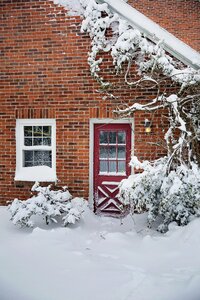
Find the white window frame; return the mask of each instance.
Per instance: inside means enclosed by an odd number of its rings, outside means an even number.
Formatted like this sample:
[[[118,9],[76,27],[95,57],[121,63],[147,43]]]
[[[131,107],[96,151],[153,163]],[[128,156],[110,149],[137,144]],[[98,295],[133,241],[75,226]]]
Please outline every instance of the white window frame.
[[[17,119],[16,122],[16,167],[15,180],[18,181],[56,181],[57,177],[56,176],[56,123],[55,119]],[[28,146],[24,146],[24,126],[51,126],[51,146],[46,145]],[[46,167],[49,168],[49,172],[40,173],[42,166],[28,167],[23,166],[23,150],[48,150],[52,151],[52,167]],[[38,168],[38,172],[31,172],[31,168]],[[28,169],[30,171],[28,175],[24,175]]]

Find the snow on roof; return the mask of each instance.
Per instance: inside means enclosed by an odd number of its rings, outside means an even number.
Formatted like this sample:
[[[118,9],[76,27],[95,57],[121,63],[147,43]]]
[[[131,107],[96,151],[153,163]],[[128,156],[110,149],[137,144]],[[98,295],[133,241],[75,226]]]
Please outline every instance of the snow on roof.
[[[185,64],[190,66],[196,69],[200,69],[200,54],[195,50],[177,38],[166,30],[150,19],[122,0],[98,0],[98,2],[107,3],[111,9],[118,13],[122,17],[128,21],[133,27],[138,29],[145,34],[147,38],[156,43],[159,41],[163,41],[163,48],[168,52],[181,61]]]

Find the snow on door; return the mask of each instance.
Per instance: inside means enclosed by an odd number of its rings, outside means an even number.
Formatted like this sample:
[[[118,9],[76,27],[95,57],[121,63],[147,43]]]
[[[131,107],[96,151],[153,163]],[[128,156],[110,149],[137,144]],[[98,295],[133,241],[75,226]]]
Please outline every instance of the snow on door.
[[[115,216],[123,214],[124,212],[122,203],[118,200],[118,186],[120,181],[130,175],[131,169],[129,165],[131,153],[131,124],[95,124],[94,127],[94,211],[98,214],[102,213],[105,215]]]

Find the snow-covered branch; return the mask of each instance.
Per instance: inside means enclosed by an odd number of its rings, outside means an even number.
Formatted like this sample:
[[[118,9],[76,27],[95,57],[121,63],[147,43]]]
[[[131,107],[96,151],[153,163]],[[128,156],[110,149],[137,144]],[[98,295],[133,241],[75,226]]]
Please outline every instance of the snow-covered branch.
[[[182,154],[188,152],[188,158],[184,157],[189,163],[193,151],[191,151],[191,136],[196,137],[199,131],[198,127],[197,116],[194,112],[199,112],[200,76],[200,72],[185,66],[168,55],[163,48],[163,41],[160,41],[156,44],[148,40],[143,33],[138,30],[117,14],[110,10],[106,3],[100,4],[95,0],[80,0],[84,10],[84,19],[82,25],[82,31],[89,33],[92,45],[88,60],[90,67],[91,73],[104,87],[108,85],[108,82],[104,82],[104,78],[100,76],[101,72],[101,64],[103,61],[103,52],[110,52],[113,60],[113,64],[117,73],[122,72],[126,66],[124,78],[125,83],[130,87],[138,88],[138,86],[150,89],[152,88],[157,89],[157,95],[153,100],[149,99],[147,103],[134,103],[130,106],[120,107],[116,108],[115,113],[118,115],[128,116],[137,111],[153,112],[163,108],[169,110],[169,128],[165,136],[169,152],[170,161],[175,156],[179,155],[180,160],[182,160]],[[138,73],[141,79],[131,80],[131,68],[134,63],[137,67]],[[166,88],[162,88],[165,84],[171,82],[173,85],[173,93],[166,93]],[[112,34],[107,34],[107,29],[112,29]],[[179,136],[174,139],[175,133],[179,132]],[[192,138],[194,144],[197,142],[197,138]],[[195,144],[195,150],[198,146]],[[197,159],[195,155],[193,159]]]
[[[101,51],[106,52],[110,51],[113,59],[113,63],[116,69],[116,72],[120,72],[124,63],[128,63],[128,71],[133,60],[138,64],[138,71],[142,74],[149,72],[152,74],[155,70],[159,70],[164,75],[170,78],[174,81],[182,85],[182,89],[189,85],[193,85],[200,81],[200,75],[199,71],[196,71],[191,68],[182,66],[175,61],[165,51],[162,46],[162,41],[158,42],[157,45],[148,40],[144,36],[139,30],[132,27],[127,21],[123,19],[117,14],[111,11],[106,3],[102,4],[98,4],[95,0],[80,0],[81,3],[84,9],[84,19],[82,25],[82,31],[88,32],[92,41],[92,48],[88,60],[92,75],[99,81],[104,84],[103,78],[99,74],[101,69],[100,68],[103,58],[97,58],[97,56]],[[113,34],[111,37],[105,34],[109,28],[113,29]]]

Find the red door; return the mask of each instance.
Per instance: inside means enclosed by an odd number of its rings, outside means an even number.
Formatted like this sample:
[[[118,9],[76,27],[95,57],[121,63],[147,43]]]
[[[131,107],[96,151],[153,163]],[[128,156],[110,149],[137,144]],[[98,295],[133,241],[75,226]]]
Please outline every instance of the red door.
[[[115,216],[124,214],[124,209],[122,204],[118,198],[118,191],[119,193],[118,185],[120,181],[130,175],[131,169],[129,165],[131,153],[131,128],[130,124],[95,124],[94,127],[94,211],[98,214],[102,213],[105,215]]]

